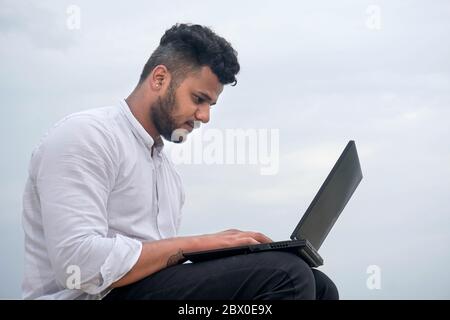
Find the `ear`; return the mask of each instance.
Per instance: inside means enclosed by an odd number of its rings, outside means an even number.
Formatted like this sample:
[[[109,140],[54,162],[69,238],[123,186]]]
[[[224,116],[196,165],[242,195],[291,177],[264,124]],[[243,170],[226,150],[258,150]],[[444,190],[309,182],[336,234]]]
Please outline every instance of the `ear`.
[[[171,77],[170,73],[165,65],[157,65],[153,70],[149,78],[150,84],[151,89],[155,91],[165,91],[170,83]]]

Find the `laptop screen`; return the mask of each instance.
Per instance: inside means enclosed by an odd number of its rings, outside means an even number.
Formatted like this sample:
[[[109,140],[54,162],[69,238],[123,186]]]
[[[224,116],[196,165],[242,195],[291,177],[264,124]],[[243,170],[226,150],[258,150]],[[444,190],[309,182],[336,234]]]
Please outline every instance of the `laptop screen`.
[[[354,140],[349,142],[334,166],[303,216],[299,223],[292,234],[290,239],[305,239],[309,241],[317,251],[318,250],[330,231],[349,200],[362,179],[362,173]]]

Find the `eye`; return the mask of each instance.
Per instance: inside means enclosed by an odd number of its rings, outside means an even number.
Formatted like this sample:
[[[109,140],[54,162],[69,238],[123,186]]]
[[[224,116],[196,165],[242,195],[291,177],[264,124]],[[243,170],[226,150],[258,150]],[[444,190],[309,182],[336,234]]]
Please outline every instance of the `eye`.
[[[194,97],[194,101],[196,104],[200,104],[199,105],[204,103],[205,101],[206,100],[196,95],[192,96]]]

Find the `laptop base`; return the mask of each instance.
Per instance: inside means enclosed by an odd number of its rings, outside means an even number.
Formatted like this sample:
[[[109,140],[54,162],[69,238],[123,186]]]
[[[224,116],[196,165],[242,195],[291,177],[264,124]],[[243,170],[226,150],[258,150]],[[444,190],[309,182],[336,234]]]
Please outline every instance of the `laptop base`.
[[[307,240],[289,240],[287,241],[282,241],[263,244],[241,246],[235,247],[203,251],[186,253],[183,254],[187,260],[189,260],[194,263],[227,257],[242,254],[249,254],[268,251],[280,251],[293,253],[299,256],[312,267],[317,267],[323,265],[323,259]]]

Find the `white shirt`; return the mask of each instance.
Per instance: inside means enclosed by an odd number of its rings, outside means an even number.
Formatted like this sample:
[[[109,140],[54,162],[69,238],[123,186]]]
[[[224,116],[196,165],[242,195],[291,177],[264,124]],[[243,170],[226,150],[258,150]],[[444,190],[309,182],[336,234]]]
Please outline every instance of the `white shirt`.
[[[29,168],[29,174],[23,198],[23,225],[25,236],[25,273],[22,287],[24,299],[99,299],[108,293],[110,285],[125,275],[134,265],[140,255],[143,241],[152,241],[175,236],[179,227],[184,196],[181,180],[173,165],[162,151],[163,147],[162,141],[156,144],[152,158],[151,151],[154,141],[133,115],[125,101],[121,101],[119,106],[99,108],[69,115],[56,124],[42,140],[33,152]]]

